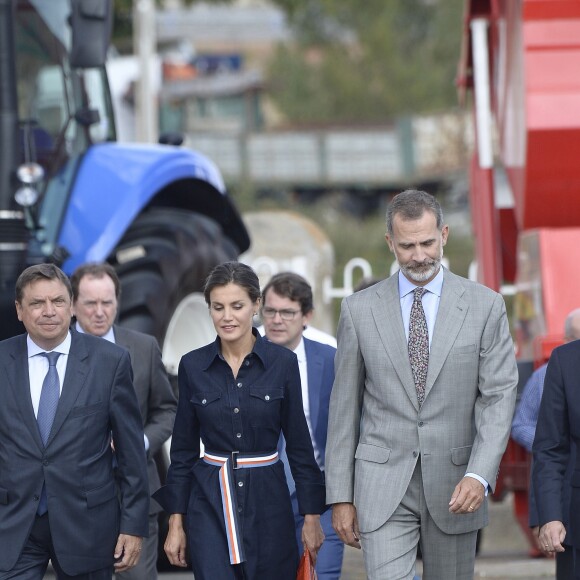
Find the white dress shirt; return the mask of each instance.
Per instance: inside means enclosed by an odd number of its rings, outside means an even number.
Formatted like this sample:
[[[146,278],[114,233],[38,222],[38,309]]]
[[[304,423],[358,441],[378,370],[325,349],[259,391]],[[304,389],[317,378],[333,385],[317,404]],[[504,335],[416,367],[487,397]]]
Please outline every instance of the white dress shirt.
[[[35,417],[37,417],[39,404],[43,383],[49,369],[49,362],[46,356],[41,356],[41,353],[48,352],[57,352],[62,354],[58,358],[56,366],[60,385],[60,393],[62,393],[62,388],[64,381],[71,342],[70,332],[68,332],[64,341],[51,351],[47,351],[36,344],[28,334],[27,339],[28,362],[30,391]]]

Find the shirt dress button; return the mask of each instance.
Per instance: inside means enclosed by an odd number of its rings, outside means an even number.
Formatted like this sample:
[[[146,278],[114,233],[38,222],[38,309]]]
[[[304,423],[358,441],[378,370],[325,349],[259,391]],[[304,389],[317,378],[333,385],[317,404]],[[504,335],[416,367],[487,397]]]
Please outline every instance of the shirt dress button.
[[[204,405],[207,403],[207,399],[203,399],[202,402],[203,406]]]
[[[243,386],[241,382],[238,382],[237,385],[238,388],[241,388]]]
[[[237,414],[238,412],[239,414],[239,407],[238,409],[237,407],[233,409],[233,412]]]
[[[239,481],[241,482],[238,482],[238,486],[241,487],[243,487],[244,484],[243,481]]]
[[[241,433],[237,433],[236,436],[237,438],[241,438],[242,436],[242,434]]]
[[[269,395],[266,395],[265,398],[266,401],[269,401],[270,399]]]

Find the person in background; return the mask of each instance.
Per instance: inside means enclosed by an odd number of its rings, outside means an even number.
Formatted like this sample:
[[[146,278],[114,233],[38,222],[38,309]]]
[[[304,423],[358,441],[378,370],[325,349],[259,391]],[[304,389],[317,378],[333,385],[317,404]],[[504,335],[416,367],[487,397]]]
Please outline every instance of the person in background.
[[[72,310],[72,290],[68,277],[52,263],[30,266],[20,274],[16,284],[16,309],[19,320],[23,322],[27,333],[0,342],[1,405],[0,414],[0,579],[42,580],[50,559],[59,580],[110,580],[114,569],[120,573],[131,568],[138,562],[143,537],[147,535],[147,514],[149,501],[142,427],[132,380],[129,354],[122,348],[70,329]],[[116,443],[117,474],[113,468],[112,436]]]
[[[144,433],[144,446],[147,456],[149,488],[152,492],[160,487],[160,480],[154,457],[172,432],[177,402],[162,361],[160,349],[154,337],[115,325],[120,296],[120,282],[114,269],[109,263],[83,265],[76,269],[71,278],[73,297],[73,312],[76,318],[75,328],[80,332],[100,337],[125,348],[129,351],[133,372],[133,384],[138,401]],[[158,515],[162,508],[152,499],[149,509],[149,536],[143,544],[141,556],[138,564],[130,570],[118,573],[116,578],[124,580],[157,580],[158,530]]]
[[[548,363],[545,363],[536,369],[525,384],[512,424],[511,434],[513,439],[531,453],[535,435],[538,416],[543,391],[544,381]],[[564,542],[565,551],[555,553],[556,565],[556,580],[566,580],[572,577],[573,571],[573,556],[571,535],[569,532]],[[548,556],[554,556],[554,552],[550,553],[545,551],[539,540],[539,526],[538,515],[532,481],[530,479],[529,500],[529,524],[532,530],[538,549]],[[564,331],[564,342],[569,342],[580,339],[580,309],[575,309],[569,313],[565,320]],[[562,496],[564,504],[563,514],[564,518],[564,525],[568,530],[568,521],[567,514],[569,510],[572,469],[568,468]],[[574,450],[571,455],[576,455]],[[570,464],[574,463],[573,457]]]
[[[302,390],[303,406],[317,462],[323,471],[327,434],[329,401],[334,378],[334,358],[336,349],[328,345],[313,341],[303,337],[304,329],[309,325],[314,313],[313,295],[311,287],[305,279],[299,275],[291,272],[282,272],[273,276],[263,289],[261,311],[266,337],[272,342],[292,350],[298,358]],[[316,568],[319,580],[339,580],[342,566],[344,545],[332,527],[331,511],[327,510],[321,517],[321,523],[325,536],[325,541],[317,557]],[[286,476],[290,489],[296,527],[297,544],[302,547],[301,535],[304,519],[299,510],[295,484],[288,466],[284,448],[281,454],[286,470]]]
[[[258,277],[250,267],[238,262],[227,262],[215,267],[206,280],[204,294],[217,335],[216,341],[182,356],[178,371],[179,399],[171,446],[171,462],[166,485],[153,495],[170,515],[165,550],[172,565],[186,567],[188,553],[196,580],[295,580],[299,559],[290,495],[277,448],[281,433],[286,441],[286,450],[296,487],[300,513],[305,516],[301,542],[315,560],[324,538],[319,517],[326,509],[324,478],[315,460],[312,444],[302,405],[300,376],[296,355],[287,349],[262,338],[251,322],[260,309],[260,290]],[[204,456],[200,454],[200,438],[204,448]]]
[[[500,294],[448,271],[441,263],[449,232],[437,199],[423,191],[409,190],[396,195],[388,206],[386,240],[400,267],[399,273],[343,299],[339,323],[334,385],[331,396],[326,461],[327,502],[333,505],[333,524],[342,540],[352,547],[362,547],[367,575],[370,580],[412,579],[414,575],[417,546],[421,543],[424,577],[449,580],[473,579],[477,531],[488,523],[486,494],[494,490],[500,461],[507,444],[516,399],[517,368],[504,302]]]
[[[574,497],[574,474],[578,471],[576,416],[580,410],[580,392],[578,359],[580,343],[580,309],[576,309],[567,316],[565,323],[565,344],[554,349],[548,363],[535,371],[525,387],[512,429],[514,439],[529,449],[529,440],[533,438],[532,450],[533,454],[532,481],[530,488],[530,526],[539,527],[538,544],[543,552],[556,557],[556,573],[558,579],[579,578],[579,565],[573,563],[579,556],[575,530],[579,523],[576,519],[578,498]]]

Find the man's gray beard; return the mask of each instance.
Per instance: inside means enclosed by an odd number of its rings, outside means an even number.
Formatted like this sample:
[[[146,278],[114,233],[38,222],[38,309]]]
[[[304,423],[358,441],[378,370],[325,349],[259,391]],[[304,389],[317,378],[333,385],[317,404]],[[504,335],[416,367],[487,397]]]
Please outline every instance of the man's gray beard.
[[[419,283],[424,282],[435,276],[439,269],[441,265],[441,260],[439,259],[430,264],[428,268],[424,270],[420,271],[414,270],[407,266],[400,266],[401,270],[406,277],[412,281]]]

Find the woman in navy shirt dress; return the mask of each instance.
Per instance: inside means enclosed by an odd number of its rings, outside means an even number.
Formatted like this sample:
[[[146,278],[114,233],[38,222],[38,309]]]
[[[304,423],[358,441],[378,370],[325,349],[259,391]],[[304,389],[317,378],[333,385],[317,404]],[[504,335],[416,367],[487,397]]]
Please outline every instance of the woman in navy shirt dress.
[[[172,565],[185,566],[188,555],[196,580],[295,580],[299,557],[294,534],[294,519],[283,465],[276,454],[281,431],[286,439],[288,460],[295,480],[300,511],[304,514],[303,543],[315,558],[324,538],[319,519],[326,506],[323,476],[316,463],[303,410],[299,371],[295,353],[262,339],[251,324],[259,308],[260,292],[258,277],[250,267],[238,262],[227,262],[216,267],[207,279],[204,293],[217,334],[216,341],[183,356],[178,371],[179,401],[171,443],[171,462],[166,485],[153,496],[171,514],[165,550]],[[204,455],[200,453],[200,438],[204,447]]]

